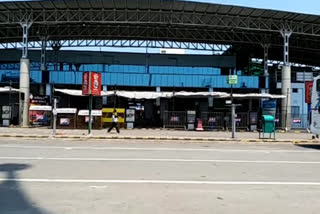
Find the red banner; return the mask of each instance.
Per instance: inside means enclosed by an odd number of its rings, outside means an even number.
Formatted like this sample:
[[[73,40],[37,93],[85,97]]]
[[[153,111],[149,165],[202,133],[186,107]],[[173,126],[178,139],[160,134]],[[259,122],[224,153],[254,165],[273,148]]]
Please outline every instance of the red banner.
[[[82,95],[89,95],[89,72],[85,72],[84,74],[83,72],[82,85]]]
[[[309,104],[311,104],[312,95],[312,91],[313,83],[312,81],[308,81],[306,82],[305,83],[305,102]]]
[[[85,72],[84,74],[83,72],[82,87],[82,95],[90,95],[100,96],[101,94],[101,75],[100,73],[92,72]]]
[[[94,72],[90,72],[91,76],[91,87],[90,85],[91,93],[92,95],[99,96],[101,95],[101,74],[99,73]]]

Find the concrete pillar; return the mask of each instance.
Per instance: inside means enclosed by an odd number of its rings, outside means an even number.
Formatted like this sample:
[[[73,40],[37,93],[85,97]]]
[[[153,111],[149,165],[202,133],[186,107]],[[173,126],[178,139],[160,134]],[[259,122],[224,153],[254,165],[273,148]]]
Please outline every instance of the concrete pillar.
[[[265,88],[264,93],[269,93],[269,79],[268,64],[268,51],[270,46],[269,44],[265,44],[263,45],[264,51],[264,70],[265,84]]]
[[[47,70],[46,61],[46,49],[47,41],[46,37],[41,37],[41,69],[40,67],[41,71],[43,71]]]
[[[20,61],[20,93],[21,91],[20,98],[20,125],[23,127],[28,127],[29,123],[29,105],[30,87],[29,89],[30,83],[30,75],[29,66],[30,62],[29,59],[23,58]]]
[[[208,100],[208,107],[213,107],[213,97],[209,97]],[[214,91],[213,88],[209,88],[209,92],[213,92]]]
[[[287,97],[283,99],[282,100],[281,105],[282,121],[282,125],[286,130],[290,130],[291,128],[291,67],[287,65],[284,65],[282,69],[282,95],[284,95]]]
[[[107,96],[103,96],[102,99],[102,103],[103,105],[107,105]],[[105,84],[103,87],[103,92],[107,92],[108,90],[107,91],[107,87]]]
[[[282,29],[280,32],[284,40],[283,49],[284,47],[284,57],[283,62],[284,60],[284,65],[282,69],[282,94],[286,96],[286,98],[282,99],[281,109],[282,117],[282,125],[285,130],[290,130],[291,128],[291,69],[289,61],[289,40],[292,33],[292,30],[288,29]]]

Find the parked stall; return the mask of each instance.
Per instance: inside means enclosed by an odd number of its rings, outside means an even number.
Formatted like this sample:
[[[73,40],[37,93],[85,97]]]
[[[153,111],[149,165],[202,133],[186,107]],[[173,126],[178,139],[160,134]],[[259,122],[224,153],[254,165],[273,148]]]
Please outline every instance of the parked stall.
[[[41,105],[31,105],[29,109],[29,121],[30,125],[37,126],[50,126],[52,117],[52,108],[51,106]]]
[[[80,129],[86,129],[88,128],[89,118],[89,110],[80,110],[78,111],[77,122],[77,128]],[[102,129],[102,111],[100,110],[92,110],[92,129]]]
[[[77,110],[76,108],[57,108],[57,128],[60,129],[72,129],[76,128]]]

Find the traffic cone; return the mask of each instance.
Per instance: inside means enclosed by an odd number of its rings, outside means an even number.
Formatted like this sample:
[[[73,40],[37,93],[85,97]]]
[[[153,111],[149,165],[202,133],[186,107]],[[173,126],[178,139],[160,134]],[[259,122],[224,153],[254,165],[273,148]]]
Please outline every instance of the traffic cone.
[[[198,119],[197,122],[197,126],[196,130],[199,131],[204,131],[202,123],[202,119]]]

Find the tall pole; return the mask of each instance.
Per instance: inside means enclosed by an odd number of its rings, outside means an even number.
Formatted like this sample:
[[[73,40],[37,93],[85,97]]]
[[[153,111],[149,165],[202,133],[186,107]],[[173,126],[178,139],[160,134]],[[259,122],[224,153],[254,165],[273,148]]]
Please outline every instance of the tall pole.
[[[88,128],[88,132],[89,136],[91,134],[92,126],[92,96],[90,93],[89,98],[89,121]]]
[[[231,112],[232,128],[232,138],[235,138],[235,130],[236,126],[235,121],[235,105],[233,99],[233,86],[231,83]]]
[[[10,124],[12,120],[12,112],[13,110],[12,105],[13,107],[12,102],[12,94],[11,96],[12,88],[12,82],[10,79],[10,84],[9,99],[10,113]]]
[[[54,103],[53,114],[54,118],[53,125],[53,136],[57,135],[56,134],[56,128],[57,114],[57,109],[56,111],[57,107],[57,100],[58,99],[54,98]]]

